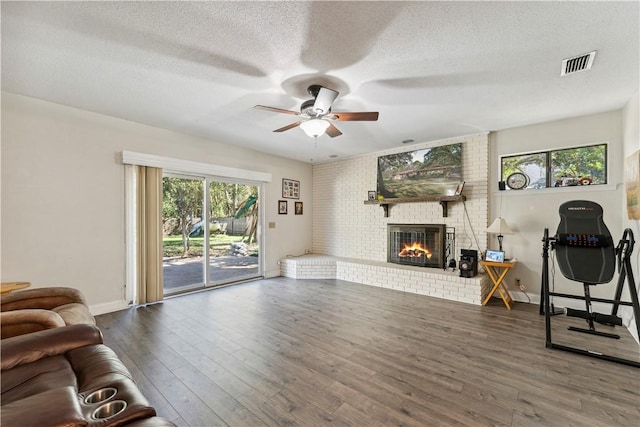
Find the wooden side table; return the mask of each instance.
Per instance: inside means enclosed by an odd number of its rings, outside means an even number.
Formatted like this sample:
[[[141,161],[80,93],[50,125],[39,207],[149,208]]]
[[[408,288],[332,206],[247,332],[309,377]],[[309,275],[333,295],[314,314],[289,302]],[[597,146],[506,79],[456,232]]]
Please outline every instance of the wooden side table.
[[[517,261],[508,262],[480,261],[479,263],[484,266],[493,283],[492,289],[482,303],[482,305],[486,305],[495,292],[498,291],[507,309],[511,310],[510,304],[513,300],[504,282],[503,281],[510,269],[516,265]]]
[[[3,282],[1,283],[0,284],[0,294],[7,294],[13,291],[23,289],[28,287],[32,284],[29,282]]]

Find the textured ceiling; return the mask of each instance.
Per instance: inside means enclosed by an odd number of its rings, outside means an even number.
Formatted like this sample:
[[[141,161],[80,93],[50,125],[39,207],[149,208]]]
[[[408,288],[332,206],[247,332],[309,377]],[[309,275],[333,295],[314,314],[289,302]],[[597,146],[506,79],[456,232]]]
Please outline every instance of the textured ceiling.
[[[407,139],[423,142],[622,108],[639,88],[639,2],[168,2],[1,2],[3,90],[304,161],[321,162],[400,146]],[[305,89],[316,82],[340,91],[333,111],[380,111],[378,122],[336,122],[343,136],[309,138],[299,128],[276,134],[271,131],[295,121],[296,117],[253,109],[256,103],[298,111],[301,103],[309,97]],[[592,70],[561,78],[561,59],[586,53],[598,50]]]

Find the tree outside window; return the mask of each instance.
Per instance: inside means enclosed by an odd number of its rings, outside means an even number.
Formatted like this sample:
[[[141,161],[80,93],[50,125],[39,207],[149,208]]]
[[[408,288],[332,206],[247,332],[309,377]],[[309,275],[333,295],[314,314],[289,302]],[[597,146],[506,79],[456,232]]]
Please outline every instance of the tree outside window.
[[[522,172],[529,177],[528,189],[537,189],[551,187],[563,187],[585,185],[607,184],[607,144],[594,145],[572,148],[539,152],[510,156],[502,156],[501,161],[501,180],[506,180],[508,176],[515,172]]]

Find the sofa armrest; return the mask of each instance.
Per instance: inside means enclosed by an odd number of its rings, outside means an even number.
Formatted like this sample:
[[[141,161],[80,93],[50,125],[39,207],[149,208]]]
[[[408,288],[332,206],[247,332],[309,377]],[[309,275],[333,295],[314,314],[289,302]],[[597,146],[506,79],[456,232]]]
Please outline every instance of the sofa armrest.
[[[79,303],[87,305],[85,297],[78,289],[66,287],[51,287],[47,288],[30,289],[14,292],[3,296],[0,300],[0,311],[7,311],[23,309],[51,309],[63,305],[71,303]]]
[[[0,345],[1,371],[10,369],[20,365],[30,363],[46,357],[63,354],[73,349],[85,346],[103,343],[102,334],[96,326],[87,324],[78,324],[40,331],[1,340]]]

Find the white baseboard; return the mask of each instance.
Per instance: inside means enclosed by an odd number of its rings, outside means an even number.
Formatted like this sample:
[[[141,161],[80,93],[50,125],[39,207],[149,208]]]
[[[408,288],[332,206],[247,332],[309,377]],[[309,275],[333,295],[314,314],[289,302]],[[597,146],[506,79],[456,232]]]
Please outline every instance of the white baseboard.
[[[280,269],[275,269],[277,270],[265,271],[264,276],[264,278],[272,278],[281,276],[281,272]]]
[[[92,315],[96,316],[99,315],[113,312],[118,311],[129,308],[129,304],[123,300],[115,301],[107,303],[98,304],[89,306],[89,309]]]

